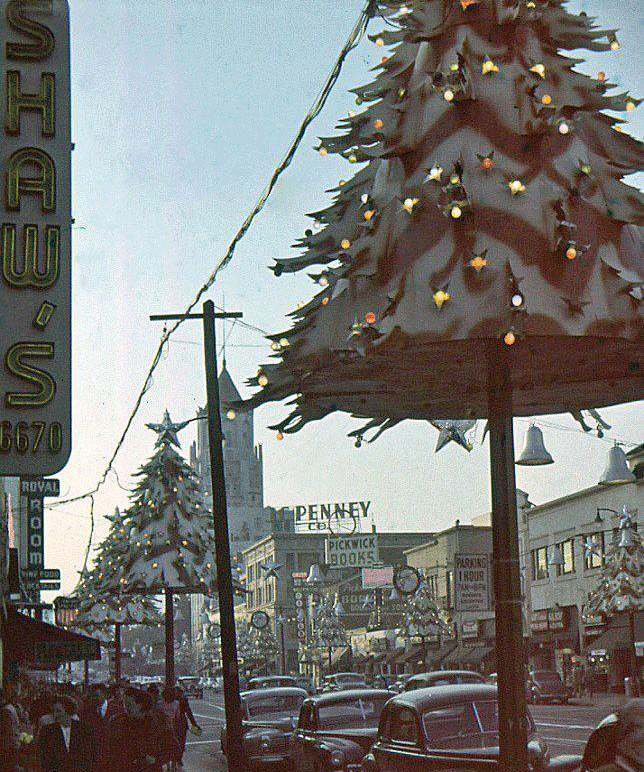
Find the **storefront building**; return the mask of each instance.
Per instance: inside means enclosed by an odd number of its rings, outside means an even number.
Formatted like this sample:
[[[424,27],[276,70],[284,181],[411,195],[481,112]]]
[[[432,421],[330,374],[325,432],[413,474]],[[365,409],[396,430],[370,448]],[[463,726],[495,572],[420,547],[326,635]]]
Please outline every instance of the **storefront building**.
[[[620,517],[624,506],[633,514],[637,527],[638,513],[644,512],[644,481],[641,474],[641,448],[626,455],[630,465],[636,472],[637,482],[613,486],[594,486],[538,506],[526,506],[521,511],[520,520],[521,562],[529,633],[528,652],[529,666],[533,668],[556,669],[564,679],[570,680],[574,665],[590,668],[597,674],[598,685],[613,690],[623,689],[623,677],[628,674],[631,645],[628,624],[618,618],[609,620],[588,616],[586,606],[589,595],[598,586],[607,553],[618,533]],[[644,614],[637,614],[635,621],[635,644],[644,640]],[[596,547],[591,553],[586,546],[590,539]]]

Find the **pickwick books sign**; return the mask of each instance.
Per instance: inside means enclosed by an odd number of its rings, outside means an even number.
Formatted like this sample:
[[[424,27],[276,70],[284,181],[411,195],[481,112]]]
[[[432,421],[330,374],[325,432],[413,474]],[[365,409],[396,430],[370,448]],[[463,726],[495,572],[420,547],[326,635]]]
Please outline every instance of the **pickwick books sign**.
[[[2,217],[0,223],[0,475],[48,475],[59,471],[67,462],[71,448],[71,174],[69,18],[67,0],[0,0],[1,107],[3,112],[1,155],[2,187]]]

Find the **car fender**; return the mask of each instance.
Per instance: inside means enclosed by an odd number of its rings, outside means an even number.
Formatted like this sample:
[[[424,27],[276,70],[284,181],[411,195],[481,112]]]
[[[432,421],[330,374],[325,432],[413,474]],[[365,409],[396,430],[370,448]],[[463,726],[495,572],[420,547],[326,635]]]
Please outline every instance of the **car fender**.
[[[316,750],[326,754],[330,754],[336,751],[342,751],[345,755],[348,762],[357,763],[363,758],[364,754],[363,748],[359,743],[343,738],[338,738],[334,737],[328,738],[325,737],[316,742],[315,747]]]
[[[578,755],[574,755],[564,755],[551,759],[550,763],[544,768],[544,772],[577,772],[581,769],[582,757]]]

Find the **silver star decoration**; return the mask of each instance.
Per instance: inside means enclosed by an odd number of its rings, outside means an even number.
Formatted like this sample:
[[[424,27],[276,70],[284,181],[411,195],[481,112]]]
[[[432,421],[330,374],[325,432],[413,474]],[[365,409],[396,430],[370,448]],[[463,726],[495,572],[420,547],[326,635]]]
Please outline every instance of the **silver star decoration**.
[[[190,421],[186,421],[178,423],[172,422],[167,408],[164,414],[163,422],[159,424],[146,424],[146,427],[157,433],[156,447],[165,444],[172,444],[180,448],[180,444],[177,435]]]
[[[593,538],[588,538],[583,543],[584,553],[585,557],[589,557],[592,555],[599,557],[601,557],[601,547],[600,543]]]
[[[272,557],[268,562],[259,565],[261,569],[265,575],[265,579],[268,579],[272,577],[278,578],[278,571],[282,568],[284,564],[278,563]]]
[[[471,442],[470,444],[464,435],[476,425],[476,420],[453,420],[438,420],[429,422],[440,431],[435,451],[437,452],[450,442],[453,441],[464,448],[469,452],[472,448]]]

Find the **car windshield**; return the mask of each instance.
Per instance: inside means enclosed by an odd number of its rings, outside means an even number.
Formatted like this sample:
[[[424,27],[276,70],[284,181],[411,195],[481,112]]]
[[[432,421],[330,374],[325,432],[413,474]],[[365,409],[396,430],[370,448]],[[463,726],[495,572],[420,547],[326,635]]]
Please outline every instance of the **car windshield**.
[[[253,689],[258,689],[287,686],[295,686],[295,679],[288,677],[281,678],[277,677],[251,681],[250,683]]]
[[[423,715],[423,724],[428,746],[431,748],[446,749],[491,748],[498,746],[498,705],[496,701],[469,701],[426,711]],[[528,732],[534,731],[532,720],[528,715]]]
[[[358,675],[337,675],[336,678],[337,683],[344,685],[354,683],[365,684],[365,679]]]
[[[358,698],[320,706],[318,710],[318,725],[321,730],[362,727],[371,728],[377,727],[382,710],[388,698],[366,699]]]
[[[246,711],[249,718],[256,718],[271,715],[278,715],[293,716],[298,714],[305,695],[297,695],[291,695],[277,696],[273,695],[260,698],[248,699],[244,699]]]
[[[549,671],[536,671],[533,675],[534,680],[542,682],[547,683],[561,684],[561,680],[559,675],[557,672]]]

